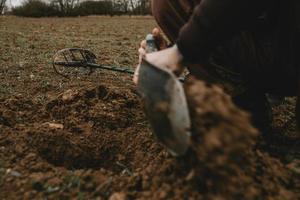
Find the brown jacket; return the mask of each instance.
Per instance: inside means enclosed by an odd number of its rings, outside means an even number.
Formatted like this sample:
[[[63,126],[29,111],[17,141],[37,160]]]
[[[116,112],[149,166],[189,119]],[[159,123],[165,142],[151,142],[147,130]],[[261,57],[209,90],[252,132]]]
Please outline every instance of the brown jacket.
[[[194,1],[196,5],[193,12],[192,16],[182,29],[176,42],[186,61],[190,62],[201,63],[206,62],[220,45],[230,50],[237,49],[231,52],[233,58],[236,57],[243,60],[238,68],[246,77],[249,81],[264,87],[265,90],[276,93],[285,93],[288,95],[293,95],[297,87],[298,69],[298,48],[300,48],[300,17],[300,0],[204,0],[200,1]],[[234,40],[238,37],[241,44],[236,45],[232,48],[233,42],[227,42]],[[221,63],[226,65],[228,63]]]

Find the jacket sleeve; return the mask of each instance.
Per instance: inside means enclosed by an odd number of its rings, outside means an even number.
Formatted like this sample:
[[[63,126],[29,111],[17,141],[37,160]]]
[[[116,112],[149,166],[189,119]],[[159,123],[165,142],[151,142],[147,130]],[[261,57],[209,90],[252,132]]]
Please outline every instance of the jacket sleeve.
[[[238,32],[244,29],[247,29],[252,26],[254,21],[260,16],[270,0],[202,0],[195,8],[191,17],[187,23],[181,29],[176,43],[186,62],[205,62],[214,48],[223,41],[232,37]]]

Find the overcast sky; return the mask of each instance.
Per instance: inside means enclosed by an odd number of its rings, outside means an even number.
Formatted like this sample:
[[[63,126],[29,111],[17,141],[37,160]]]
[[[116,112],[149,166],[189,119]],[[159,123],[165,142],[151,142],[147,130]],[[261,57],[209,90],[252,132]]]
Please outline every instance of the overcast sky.
[[[7,0],[7,5],[10,6],[17,6],[21,4],[24,0]]]

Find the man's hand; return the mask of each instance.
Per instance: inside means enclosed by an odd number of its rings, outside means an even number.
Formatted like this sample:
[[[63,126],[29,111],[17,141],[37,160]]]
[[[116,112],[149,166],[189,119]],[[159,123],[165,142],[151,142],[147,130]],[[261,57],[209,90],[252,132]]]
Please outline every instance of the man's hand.
[[[183,71],[184,67],[183,69],[182,62],[183,58],[176,45],[173,46],[164,50],[152,53],[146,54],[145,58],[147,61],[155,66],[163,68],[167,68],[169,69],[177,75],[180,75]]]
[[[133,82],[137,85],[139,73],[138,75],[138,73],[142,59],[145,59],[152,64],[156,66],[164,68],[168,68],[172,71],[177,74],[179,74],[183,71],[183,67],[181,65],[182,60],[182,56],[179,51],[176,45],[170,48],[167,48],[167,43],[164,39],[159,29],[158,28],[154,28],[152,32],[153,35],[157,46],[160,51],[152,53],[146,54],[146,41],[144,40],[140,43],[140,47],[138,51],[139,53],[139,63],[135,71],[133,78]]]
[[[140,47],[138,51],[139,55],[139,63],[136,68],[133,76],[133,81],[136,86],[138,82],[139,71],[142,60],[145,57],[146,53],[146,41],[144,40],[140,43]]]

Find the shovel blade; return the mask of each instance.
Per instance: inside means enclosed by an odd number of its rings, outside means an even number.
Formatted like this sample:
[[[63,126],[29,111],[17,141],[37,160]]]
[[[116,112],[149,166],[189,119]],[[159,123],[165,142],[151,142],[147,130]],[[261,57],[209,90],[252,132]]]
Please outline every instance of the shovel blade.
[[[145,109],[147,117],[151,125],[153,131],[157,138],[168,150],[172,155],[179,156],[184,154],[188,149],[190,141],[190,120],[187,103],[182,85],[171,71],[157,67],[144,60],[143,61],[140,68],[139,75],[138,89],[143,98],[145,105]]]

